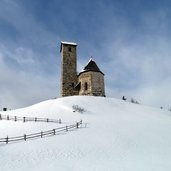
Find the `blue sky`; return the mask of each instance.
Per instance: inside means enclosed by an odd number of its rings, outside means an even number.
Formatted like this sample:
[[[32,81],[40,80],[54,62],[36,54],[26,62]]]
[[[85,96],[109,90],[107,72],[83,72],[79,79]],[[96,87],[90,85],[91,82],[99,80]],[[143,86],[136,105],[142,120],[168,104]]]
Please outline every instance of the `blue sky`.
[[[171,47],[171,1],[147,0],[96,0],[92,1],[74,0],[67,1],[59,0],[0,0],[0,94],[0,110],[4,107],[12,108],[17,108],[27,106],[50,98],[59,97],[60,65],[60,41],[71,41],[77,43],[78,71],[82,69],[92,55],[100,68],[105,74],[106,96],[111,97],[120,98],[124,95],[130,99],[132,97],[138,100],[140,103],[155,106],[159,106],[171,107],[171,94],[170,90],[171,80]]]

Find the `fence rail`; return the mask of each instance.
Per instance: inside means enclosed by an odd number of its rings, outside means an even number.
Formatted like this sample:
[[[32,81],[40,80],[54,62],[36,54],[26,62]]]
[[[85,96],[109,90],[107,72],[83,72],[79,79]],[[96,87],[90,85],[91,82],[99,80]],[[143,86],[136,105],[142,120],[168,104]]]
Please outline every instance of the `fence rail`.
[[[66,132],[70,131],[74,129],[78,129],[82,124],[82,120],[78,122],[77,122],[74,124],[72,124],[60,127],[45,131],[41,131],[36,133],[29,134],[25,134],[21,136],[10,137],[8,136],[4,138],[0,138],[0,143],[4,143],[9,144],[7,143],[14,142],[25,141],[29,139],[40,138],[44,138],[42,137],[56,135],[62,132]],[[14,116],[4,115],[0,114],[0,120],[4,120],[21,121],[25,122],[29,121],[42,122],[47,122],[60,123],[58,124],[65,123],[61,121],[61,119],[58,120],[46,118],[28,117],[22,117]]]
[[[7,120],[18,121],[29,122],[27,121],[42,122],[46,122],[57,123],[61,124],[62,123],[66,123],[61,121],[63,120],[59,119],[57,120],[55,119],[44,118],[34,117],[27,117],[23,116],[25,117],[13,116],[0,114],[0,120]]]

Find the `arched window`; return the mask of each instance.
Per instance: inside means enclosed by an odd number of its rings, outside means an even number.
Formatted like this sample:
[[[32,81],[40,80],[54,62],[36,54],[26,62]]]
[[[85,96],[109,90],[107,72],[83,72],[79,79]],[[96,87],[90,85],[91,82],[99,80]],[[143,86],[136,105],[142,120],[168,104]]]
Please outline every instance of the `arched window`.
[[[88,85],[86,81],[84,85],[84,90],[88,90]]]

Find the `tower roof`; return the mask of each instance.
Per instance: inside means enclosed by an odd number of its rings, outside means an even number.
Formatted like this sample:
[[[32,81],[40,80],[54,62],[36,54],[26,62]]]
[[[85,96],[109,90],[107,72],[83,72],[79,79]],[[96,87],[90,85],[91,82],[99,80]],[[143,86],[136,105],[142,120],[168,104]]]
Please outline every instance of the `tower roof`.
[[[66,45],[77,46],[77,44],[73,42],[71,42],[61,41],[60,49],[60,53],[62,49],[62,44]]]
[[[103,74],[104,76],[104,73],[100,71],[99,67],[97,65],[93,59],[91,58],[88,63],[80,73],[81,75],[81,73],[90,71],[99,72]]]

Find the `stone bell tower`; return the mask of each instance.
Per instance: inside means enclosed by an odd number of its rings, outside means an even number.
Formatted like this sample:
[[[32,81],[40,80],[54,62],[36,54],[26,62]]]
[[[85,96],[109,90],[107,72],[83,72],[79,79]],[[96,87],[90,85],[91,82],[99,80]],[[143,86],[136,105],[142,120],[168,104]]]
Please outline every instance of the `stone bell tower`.
[[[68,96],[77,95],[78,93],[74,88],[77,83],[77,54],[76,49],[77,45],[76,43],[68,42],[61,42],[60,52],[61,54],[61,78],[60,93],[62,97],[64,96]]]

